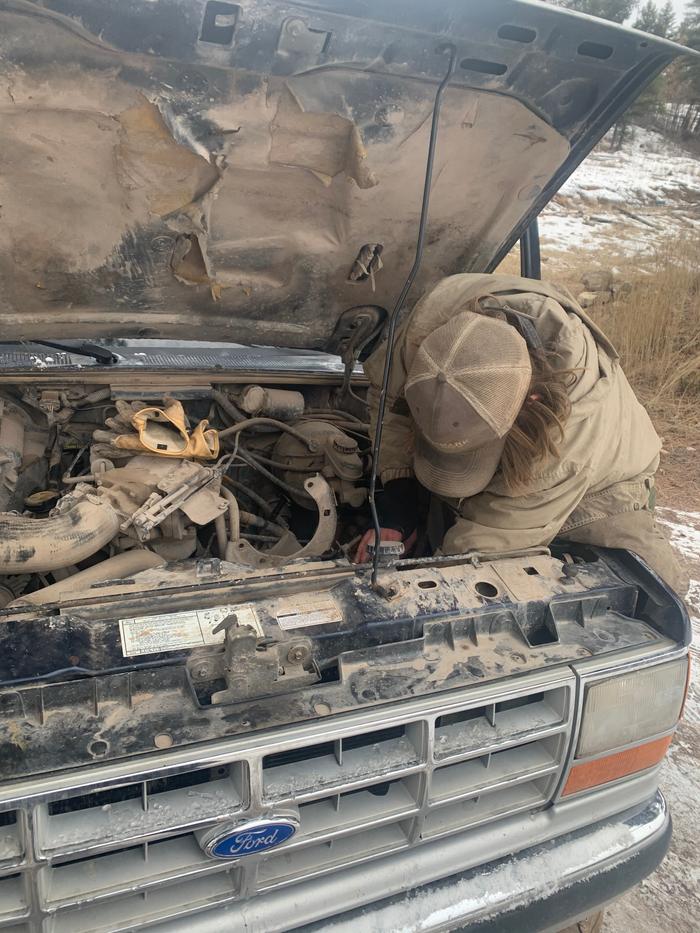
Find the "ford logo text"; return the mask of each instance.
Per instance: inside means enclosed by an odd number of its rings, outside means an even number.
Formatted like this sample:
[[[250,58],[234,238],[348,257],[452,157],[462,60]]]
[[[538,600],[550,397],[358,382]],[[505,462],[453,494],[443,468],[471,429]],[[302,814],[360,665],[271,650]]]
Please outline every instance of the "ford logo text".
[[[290,839],[297,832],[298,824],[294,818],[285,816],[244,822],[237,825],[227,824],[218,826],[199,834],[199,841],[206,854],[214,858],[225,859],[237,859],[247,856],[265,852],[278,846]]]

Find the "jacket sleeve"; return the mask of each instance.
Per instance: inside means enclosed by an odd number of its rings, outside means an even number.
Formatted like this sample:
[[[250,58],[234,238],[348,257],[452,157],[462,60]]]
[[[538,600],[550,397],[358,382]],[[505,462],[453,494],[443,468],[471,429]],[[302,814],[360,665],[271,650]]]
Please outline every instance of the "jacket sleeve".
[[[404,339],[405,329],[398,328],[386,403],[382,441],[379,460],[378,473],[383,484],[396,479],[414,476],[413,465],[414,433],[413,421],[403,394],[406,377],[404,350]],[[365,362],[363,367],[370,384],[368,393],[371,433],[370,437],[373,442],[376,429],[379,399],[386,355],[386,343],[383,343]]]
[[[486,554],[548,545],[561,529],[587,491],[589,480],[588,471],[570,463],[561,463],[554,474],[550,474],[548,480],[533,484],[534,488],[514,497],[488,490],[462,502],[459,509],[460,515],[454,525],[447,531],[441,551],[446,554],[459,554],[475,551]]]

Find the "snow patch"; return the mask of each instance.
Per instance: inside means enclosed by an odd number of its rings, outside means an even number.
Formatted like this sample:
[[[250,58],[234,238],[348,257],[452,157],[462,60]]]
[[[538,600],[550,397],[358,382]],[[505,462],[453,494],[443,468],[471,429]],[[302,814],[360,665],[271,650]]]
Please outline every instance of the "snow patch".
[[[636,127],[620,151],[611,152],[606,141],[591,153],[567,181],[539,217],[542,241],[548,252],[593,251],[608,248],[614,255],[652,255],[662,242],[700,230],[700,162],[656,132]]]
[[[700,513],[681,511],[669,508],[656,508],[657,520],[669,530],[672,545],[685,557],[691,560],[700,560]]]
[[[636,126],[629,141],[618,151],[596,150],[562,186],[560,194],[584,201],[615,205],[662,205],[672,198],[690,199],[700,193],[700,163],[685,151],[667,140],[659,133]]]
[[[462,921],[467,915],[472,921],[481,910],[499,903],[502,910],[511,909],[519,903],[532,902],[551,896],[555,889],[551,879],[558,879],[558,887],[564,887],[581,867],[581,852],[575,842],[560,844],[544,852],[541,848],[533,858],[510,858],[483,875],[461,881],[449,887],[449,902],[424,913],[420,901],[426,901],[431,904],[439,903],[439,896],[433,891],[426,894],[409,895],[402,901],[392,906],[390,918],[383,912],[381,916],[381,928],[375,925],[363,927],[369,932],[390,929],[396,933],[419,933]],[[605,868],[614,857],[629,858],[633,839],[626,825],[610,824],[601,827],[587,837],[586,844],[589,850],[595,852],[598,863]]]

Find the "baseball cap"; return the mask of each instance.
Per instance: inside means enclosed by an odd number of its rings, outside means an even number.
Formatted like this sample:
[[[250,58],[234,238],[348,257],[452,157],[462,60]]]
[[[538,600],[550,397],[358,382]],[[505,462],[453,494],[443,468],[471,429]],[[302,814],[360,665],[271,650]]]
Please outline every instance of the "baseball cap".
[[[414,468],[416,476],[422,484],[436,494],[451,498],[465,498],[476,494],[486,488],[497,470],[507,435],[524,403],[531,377],[531,364],[526,342],[513,326],[500,319],[465,310],[438,328],[421,343],[410,366],[405,386],[405,397],[416,426]]]

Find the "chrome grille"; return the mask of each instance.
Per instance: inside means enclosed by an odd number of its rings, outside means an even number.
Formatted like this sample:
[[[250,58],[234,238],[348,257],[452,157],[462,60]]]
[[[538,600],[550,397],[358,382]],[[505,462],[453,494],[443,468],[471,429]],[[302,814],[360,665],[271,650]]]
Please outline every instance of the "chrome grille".
[[[0,815],[0,930],[18,933],[109,933],[136,929],[328,873],[509,815],[546,806],[557,786],[571,729],[573,686],[571,673],[561,672],[547,678],[524,677],[518,690],[494,687],[467,690],[248,737],[177,753],[177,760],[164,754],[142,766],[136,758],[131,775],[109,783],[109,770],[83,772],[78,778],[65,778],[65,788],[43,792],[41,779],[27,788],[27,798],[11,801],[12,809]],[[206,857],[194,834],[227,818],[244,819],[291,808],[299,812],[300,829],[281,849],[233,864]]]

